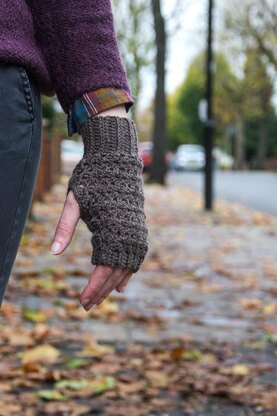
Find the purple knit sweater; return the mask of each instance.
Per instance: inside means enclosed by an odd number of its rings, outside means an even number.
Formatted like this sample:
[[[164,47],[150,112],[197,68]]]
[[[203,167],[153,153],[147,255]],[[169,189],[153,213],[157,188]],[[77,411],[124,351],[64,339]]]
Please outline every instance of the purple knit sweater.
[[[67,112],[74,100],[86,92],[103,87],[110,87],[121,88],[131,92],[125,69],[118,47],[111,6],[111,0],[1,0],[0,15],[0,63],[14,63],[24,66],[33,74],[40,86],[42,93],[50,96],[56,93],[64,111]]]

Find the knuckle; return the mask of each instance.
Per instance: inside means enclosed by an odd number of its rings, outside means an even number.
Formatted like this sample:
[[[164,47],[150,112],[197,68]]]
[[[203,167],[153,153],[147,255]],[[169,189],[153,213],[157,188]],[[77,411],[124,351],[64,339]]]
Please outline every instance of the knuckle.
[[[67,203],[72,206],[74,206],[78,205],[78,203],[75,198],[75,197],[72,191],[70,191],[67,196]]]
[[[98,292],[99,290],[97,283],[97,282],[94,281],[96,280],[92,278],[94,277],[90,277],[90,278],[87,283],[87,285],[85,289],[85,291],[89,289],[89,294]]]
[[[112,272],[113,271],[113,267],[109,266],[106,266],[102,267],[100,271],[100,275],[105,278],[109,276]]]
[[[66,236],[70,235],[72,233],[72,229],[68,224],[63,221],[60,221],[57,226],[57,233],[61,235]]]
[[[113,276],[110,280],[110,282],[111,286],[115,286],[118,282],[118,280],[119,276]]]
[[[114,277],[116,282],[122,275],[123,278],[123,275],[122,270],[119,269],[115,274]]]
[[[89,290],[90,298],[94,298],[98,293],[99,291],[100,290],[96,288],[91,286],[90,284],[89,286]]]

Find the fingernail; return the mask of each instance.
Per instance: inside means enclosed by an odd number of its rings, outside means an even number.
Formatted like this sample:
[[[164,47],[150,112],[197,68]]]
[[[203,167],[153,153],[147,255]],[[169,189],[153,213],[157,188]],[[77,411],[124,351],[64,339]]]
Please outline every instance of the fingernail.
[[[58,253],[62,247],[62,244],[60,242],[54,241],[51,247],[50,251],[55,254],[56,253]]]
[[[122,287],[120,291],[121,293],[124,292],[127,285],[126,285]]]
[[[87,298],[85,299],[81,302],[81,303],[84,308],[85,308],[89,305],[90,301],[90,300],[91,299]]]

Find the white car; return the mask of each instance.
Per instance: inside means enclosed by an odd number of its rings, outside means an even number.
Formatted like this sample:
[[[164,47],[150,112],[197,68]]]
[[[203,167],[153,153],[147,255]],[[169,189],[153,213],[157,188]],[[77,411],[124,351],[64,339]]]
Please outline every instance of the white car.
[[[231,170],[233,167],[234,161],[233,157],[229,155],[221,149],[219,147],[215,147],[213,150],[213,156],[216,162],[217,167],[220,169],[227,170]]]
[[[61,143],[61,158],[63,162],[69,162],[78,163],[83,156],[84,148],[84,147],[83,143],[74,141],[73,140],[63,139]]]
[[[173,157],[172,164],[173,169],[178,170],[203,170],[205,166],[205,151],[202,145],[188,144],[183,144],[185,145],[180,145],[177,149],[175,156]]]

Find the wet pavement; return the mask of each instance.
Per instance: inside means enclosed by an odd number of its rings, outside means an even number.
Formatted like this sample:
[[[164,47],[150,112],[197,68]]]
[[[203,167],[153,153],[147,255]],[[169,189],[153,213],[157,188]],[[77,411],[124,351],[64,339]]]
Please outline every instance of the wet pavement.
[[[163,189],[158,186],[146,186],[146,206],[149,228],[150,250],[141,270],[133,276],[124,294],[113,293],[109,300],[117,305],[119,316],[127,316],[115,322],[101,319],[101,307],[99,320],[96,307],[78,323],[78,329],[91,333],[98,341],[113,342],[119,341],[155,343],[160,340],[178,337],[192,337],[198,341],[211,340],[234,342],[263,339],[267,326],[274,326],[274,296],[276,292],[277,260],[277,219],[236,205],[220,202],[214,214],[204,214],[201,210],[201,201],[197,195],[185,188],[178,186]],[[60,306],[54,304],[76,301],[93,267],[90,263],[90,234],[85,225],[80,222],[73,240],[65,253],[54,257],[49,251],[51,240],[63,203],[65,184],[67,179],[63,176],[63,181],[54,187],[53,192],[47,195],[46,204],[36,203],[34,212],[38,231],[28,236],[36,250],[35,256],[29,243],[21,246],[14,269],[8,293],[8,300],[22,305],[26,308],[53,308],[57,311],[51,319],[59,326]],[[73,294],[59,292],[57,297],[32,293],[21,297],[21,290],[26,276],[55,276],[55,272],[64,276],[63,284],[72,289]],[[76,322],[66,322],[69,328],[76,328]],[[82,316],[83,310],[77,305]]]
[[[268,171],[223,171],[216,169],[214,173],[214,193],[216,199],[224,199],[233,202],[238,202],[255,209],[277,216],[277,193],[273,191],[277,188],[277,173]],[[189,186],[191,189],[203,192],[204,177],[202,172],[178,172],[170,171],[168,178],[168,182],[171,184],[182,184],[185,186]]]
[[[150,250],[140,271],[134,274],[124,294],[114,293],[104,302],[87,313],[79,305],[79,296],[94,266],[90,264],[90,233],[84,223],[80,222],[70,245],[63,255],[53,256],[49,251],[56,224],[62,210],[68,177],[64,175],[42,203],[35,203],[33,214],[35,220],[29,223],[21,243],[0,318],[1,354],[6,354],[2,371],[4,381],[0,385],[10,402],[19,392],[18,410],[10,413],[4,410],[1,390],[0,415],[58,415],[169,416],[252,416],[256,415],[273,416],[276,379],[276,337],[277,219],[234,203],[218,202],[213,213],[203,213],[200,195],[179,184],[163,187],[148,184],[145,188],[146,204],[149,232]],[[69,357],[78,362],[81,346],[98,340],[98,346],[93,345],[93,353],[101,354],[102,345],[114,347],[115,355],[99,361],[97,354],[84,370],[65,370],[66,364],[53,370],[49,367],[36,370],[22,367],[15,352],[19,348],[24,349],[30,345],[50,344],[62,351],[63,360]],[[118,391],[85,400],[76,392],[71,394],[69,402],[46,402],[34,397],[33,393],[39,380],[40,388],[53,389],[53,383],[61,378],[76,377],[90,379],[98,367],[105,374],[116,374]],[[143,397],[155,397],[144,404]],[[11,380],[12,388],[6,383],[7,376]],[[21,393],[17,388],[17,382],[22,385]],[[165,353],[169,354],[169,361],[164,360]],[[145,387],[140,387],[146,377]],[[179,354],[185,357],[181,362]]]

